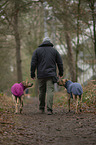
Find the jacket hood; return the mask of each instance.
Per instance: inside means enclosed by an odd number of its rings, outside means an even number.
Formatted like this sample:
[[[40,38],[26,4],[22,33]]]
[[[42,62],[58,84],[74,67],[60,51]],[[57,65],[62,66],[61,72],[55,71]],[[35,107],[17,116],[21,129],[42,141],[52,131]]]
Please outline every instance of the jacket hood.
[[[49,46],[53,47],[53,44],[49,41],[45,41],[40,45],[38,46],[41,47]]]

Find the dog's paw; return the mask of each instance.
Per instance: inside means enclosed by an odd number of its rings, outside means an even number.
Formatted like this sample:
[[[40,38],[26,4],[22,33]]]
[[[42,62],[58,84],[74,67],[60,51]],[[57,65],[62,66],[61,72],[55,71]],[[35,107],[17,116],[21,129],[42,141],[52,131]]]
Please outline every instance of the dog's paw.
[[[75,114],[79,114],[79,112],[75,112]]]
[[[20,115],[22,112],[22,107],[20,110]]]
[[[14,112],[14,114],[18,114],[18,112]]]
[[[70,108],[66,113],[66,114],[70,113]]]

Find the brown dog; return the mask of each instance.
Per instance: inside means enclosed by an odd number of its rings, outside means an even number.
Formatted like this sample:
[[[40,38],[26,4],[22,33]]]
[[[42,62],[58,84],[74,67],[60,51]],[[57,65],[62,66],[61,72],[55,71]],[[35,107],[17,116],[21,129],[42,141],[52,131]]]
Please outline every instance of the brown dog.
[[[24,91],[26,88],[31,87],[32,87],[33,83],[30,83],[26,81],[27,82],[24,81],[20,83],[16,83],[11,87],[12,97],[15,98],[16,105],[15,106],[15,113],[18,113],[18,108],[19,102],[20,100],[20,114],[22,111],[23,105]]]
[[[70,98],[73,98],[74,102],[75,100],[76,108],[76,113],[78,113],[78,102],[80,98],[80,113],[82,110],[82,105],[81,107],[82,100],[82,96],[83,92],[82,87],[80,84],[75,82],[74,84],[72,81],[71,81],[67,79],[61,79],[63,80],[59,80],[57,83],[58,85],[63,86],[67,89],[68,97],[68,109],[70,113]]]

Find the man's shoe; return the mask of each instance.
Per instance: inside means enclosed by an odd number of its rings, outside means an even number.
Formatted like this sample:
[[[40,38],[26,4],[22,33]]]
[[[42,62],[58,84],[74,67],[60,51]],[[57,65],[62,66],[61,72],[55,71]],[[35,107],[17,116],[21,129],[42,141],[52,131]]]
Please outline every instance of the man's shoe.
[[[48,115],[52,115],[54,113],[52,111],[48,111],[47,114]]]
[[[45,112],[45,110],[43,109],[38,110],[40,111],[40,114],[44,114]]]

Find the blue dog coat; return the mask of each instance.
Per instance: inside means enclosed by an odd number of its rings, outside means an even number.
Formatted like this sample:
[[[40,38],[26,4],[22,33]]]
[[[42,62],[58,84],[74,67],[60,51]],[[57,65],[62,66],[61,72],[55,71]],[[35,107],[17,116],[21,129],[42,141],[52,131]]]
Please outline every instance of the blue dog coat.
[[[72,97],[72,93],[75,95],[79,95],[79,96],[83,94],[83,90],[81,85],[80,84],[75,82],[74,84],[72,81],[68,80],[65,84],[65,88],[67,89],[67,93],[71,94],[71,98]]]

